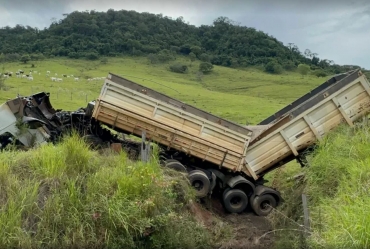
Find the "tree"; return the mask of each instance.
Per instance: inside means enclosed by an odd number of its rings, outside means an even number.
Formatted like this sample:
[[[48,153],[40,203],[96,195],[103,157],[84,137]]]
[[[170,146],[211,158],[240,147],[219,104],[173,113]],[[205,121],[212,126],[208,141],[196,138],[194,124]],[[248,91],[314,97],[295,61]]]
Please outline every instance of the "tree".
[[[208,73],[212,71],[213,69],[213,65],[211,63],[207,62],[201,62],[199,65],[199,71],[203,73]]]
[[[310,67],[308,65],[304,64],[299,64],[297,68],[299,73],[303,76],[308,74],[309,70],[310,72]]]
[[[202,50],[201,47],[197,46],[193,46],[190,48],[192,53],[194,53],[197,57],[201,54]]]
[[[20,59],[22,62],[26,64],[27,62],[31,60],[30,56],[28,55],[23,55]]]
[[[204,62],[210,62],[210,56],[206,53],[202,53],[199,57],[200,60]]]

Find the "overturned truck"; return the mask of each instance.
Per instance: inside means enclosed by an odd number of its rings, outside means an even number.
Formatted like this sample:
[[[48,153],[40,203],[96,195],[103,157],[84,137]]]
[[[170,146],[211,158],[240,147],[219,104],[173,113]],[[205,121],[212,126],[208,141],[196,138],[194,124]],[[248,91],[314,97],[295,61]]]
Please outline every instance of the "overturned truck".
[[[96,141],[121,143],[125,147],[136,151],[141,147],[138,143],[117,137],[102,127],[106,126],[118,132],[139,136],[145,131],[148,139],[161,147],[161,161],[164,166],[188,173],[188,177],[199,198],[211,195],[218,197],[228,212],[241,213],[249,207],[258,215],[267,215],[284,200],[276,189],[265,186],[264,175],[274,169],[296,159],[301,165],[305,166],[305,156],[322,137],[343,122],[351,126],[356,121],[370,112],[370,86],[366,77],[358,69],[333,77],[276,113],[254,126],[243,126],[221,118],[153,90],[111,73],[107,76],[98,98],[90,102],[86,108],[82,108],[74,112],[67,112],[53,109],[49,101],[49,94],[43,93],[8,101],[0,107],[1,115],[0,130],[1,134],[0,142],[3,147],[10,141],[17,137],[17,124],[22,123],[30,124],[25,137],[38,137],[33,140],[37,143],[57,140],[66,131],[74,129]],[[22,136],[18,141],[27,147],[31,145]],[[10,117],[8,121],[3,123],[5,116]]]

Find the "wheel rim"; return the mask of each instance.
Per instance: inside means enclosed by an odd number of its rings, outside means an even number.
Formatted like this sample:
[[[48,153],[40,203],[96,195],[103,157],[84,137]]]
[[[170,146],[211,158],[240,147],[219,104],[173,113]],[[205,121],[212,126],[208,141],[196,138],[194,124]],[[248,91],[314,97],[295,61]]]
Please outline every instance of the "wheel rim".
[[[203,189],[204,185],[202,181],[197,180],[193,182],[193,186],[197,191],[201,191]]]
[[[272,208],[271,205],[270,201],[266,200],[267,201],[262,201],[260,205],[260,209],[264,211],[267,211],[271,209]]]
[[[243,203],[242,204],[242,200],[240,196],[236,196],[232,198],[231,197],[230,204],[231,206],[236,209],[236,208],[240,208],[241,207]]]

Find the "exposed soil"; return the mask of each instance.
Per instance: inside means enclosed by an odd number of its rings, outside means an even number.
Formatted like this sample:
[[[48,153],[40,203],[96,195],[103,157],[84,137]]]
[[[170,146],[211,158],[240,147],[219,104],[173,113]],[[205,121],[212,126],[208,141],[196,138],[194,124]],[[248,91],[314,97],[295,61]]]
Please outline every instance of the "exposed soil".
[[[267,233],[273,229],[268,219],[264,217],[256,216],[253,212],[248,210],[246,213],[240,214],[229,214],[225,212],[222,205],[216,200],[212,200],[204,206],[197,203],[193,203],[190,208],[197,219],[205,225],[209,227],[214,225],[216,219],[220,220],[230,225],[233,229],[233,238],[230,240],[222,243],[217,249],[272,249],[274,244],[274,233]]]

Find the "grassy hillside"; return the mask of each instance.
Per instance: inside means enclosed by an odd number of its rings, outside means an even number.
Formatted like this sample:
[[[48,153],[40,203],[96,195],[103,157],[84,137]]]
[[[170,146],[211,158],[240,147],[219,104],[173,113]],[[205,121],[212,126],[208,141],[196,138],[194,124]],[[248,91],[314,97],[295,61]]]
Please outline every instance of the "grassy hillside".
[[[164,171],[158,164],[155,156],[149,163],[131,162],[123,152],[118,154],[108,151],[93,151],[77,136],[72,135],[56,146],[50,144],[40,148],[22,152],[10,150],[0,153],[0,248],[7,248],[142,248],[210,248],[229,235],[227,226],[220,227],[216,222],[210,230],[194,219],[187,206],[194,195],[184,180],[176,174]]]
[[[120,75],[173,97],[222,117],[232,120],[241,124],[255,124],[267,117],[323,82],[325,79],[310,75],[303,77],[296,73],[286,73],[277,76],[261,72],[261,70],[252,68],[241,70],[215,66],[212,73],[206,74],[199,80],[197,76],[199,61],[191,62],[184,57],[178,57],[177,60],[189,65],[189,72],[185,74],[172,73],[167,69],[169,64],[152,64],[144,57],[127,57],[123,58],[110,58],[107,63],[87,61],[83,60],[57,59],[34,62],[35,68],[30,67],[31,63],[26,64],[20,63],[11,63],[3,64],[4,71],[16,72],[19,68],[29,73],[29,70],[36,70],[33,81],[13,77],[6,80],[7,90],[1,92],[0,101],[15,97],[18,93],[26,95],[40,91],[47,91],[51,93],[51,101],[55,108],[60,108],[71,110],[86,106],[87,102],[97,98],[104,80],[88,81],[87,78],[104,77],[110,72]],[[50,77],[46,77],[46,71],[51,71],[51,77],[56,73],[62,78],[64,82],[52,82]],[[68,74],[81,78],[77,83],[72,78],[63,78],[62,74]]]

